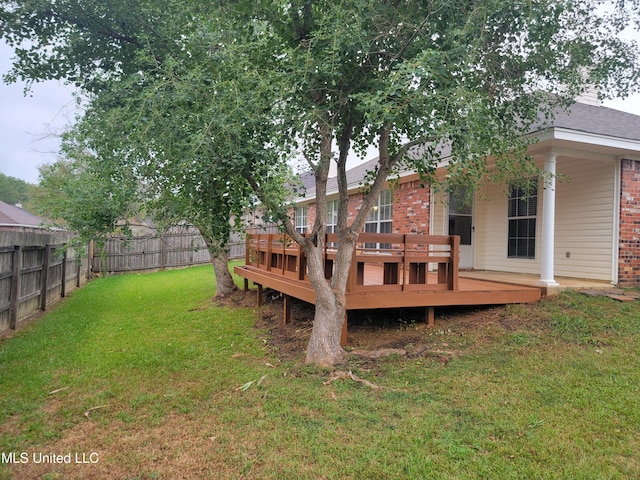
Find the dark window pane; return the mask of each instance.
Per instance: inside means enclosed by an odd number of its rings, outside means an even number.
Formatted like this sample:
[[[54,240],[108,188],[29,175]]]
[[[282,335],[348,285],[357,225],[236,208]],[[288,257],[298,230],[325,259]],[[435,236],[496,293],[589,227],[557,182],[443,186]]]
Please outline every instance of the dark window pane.
[[[459,235],[461,238],[461,245],[471,245],[472,225],[472,217],[464,215],[451,215],[449,218],[449,235]]]
[[[537,196],[537,179],[532,179],[529,188],[520,188],[513,186],[510,189],[510,195],[508,201],[508,257],[517,258],[525,258],[530,259],[535,258],[536,232]]]

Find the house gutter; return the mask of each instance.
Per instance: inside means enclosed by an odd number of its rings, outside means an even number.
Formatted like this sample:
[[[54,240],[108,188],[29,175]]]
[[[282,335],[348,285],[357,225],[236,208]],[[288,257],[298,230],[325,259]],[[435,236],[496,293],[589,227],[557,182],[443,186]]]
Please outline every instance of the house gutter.
[[[635,160],[640,160],[640,140],[629,139],[573,130],[561,127],[553,127],[547,130],[530,134],[529,137],[535,137],[541,142],[551,140],[559,140],[581,144],[589,145],[593,145],[624,151],[624,158]]]
[[[50,231],[55,232],[68,232],[67,230],[60,228],[43,226],[41,225],[16,224],[13,223],[0,223],[0,228],[4,227],[15,228],[30,228],[34,229]]]
[[[46,227],[39,226],[35,225],[22,224],[4,223],[0,223],[0,227],[11,227],[16,228],[14,227],[23,228],[46,229]]]

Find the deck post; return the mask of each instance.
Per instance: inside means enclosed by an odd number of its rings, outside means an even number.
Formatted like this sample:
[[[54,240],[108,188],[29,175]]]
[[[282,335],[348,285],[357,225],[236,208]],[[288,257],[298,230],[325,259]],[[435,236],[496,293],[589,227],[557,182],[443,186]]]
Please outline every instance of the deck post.
[[[281,250],[282,248],[281,261],[282,265],[281,266],[281,273],[284,277],[287,267],[287,245],[288,241],[287,237],[284,236],[286,235],[282,235],[281,240]]]
[[[273,234],[268,234],[267,237],[267,241],[266,262],[266,269],[267,271],[271,271],[272,258],[272,250]]]
[[[263,288],[261,284],[257,284],[257,306],[260,307],[263,303]]]
[[[298,244],[297,243],[298,255],[296,262],[297,263],[296,267],[298,272],[298,280],[304,281],[305,275],[306,266],[306,262],[303,256],[305,255],[303,248],[302,250],[302,245]]]
[[[251,234],[246,234],[245,241],[245,265],[250,265],[250,250]]]
[[[350,271],[348,275],[347,281],[346,294],[353,292],[355,289],[357,273],[356,259],[355,252],[355,248],[354,250],[350,267]]]
[[[347,339],[348,319],[348,311],[345,311],[345,315],[342,328],[340,341],[340,345],[343,347],[347,345]]]
[[[435,308],[433,307],[425,307],[425,312],[426,322],[428,326],[434,326],[435,324]]]
[[[449,276],[449,289],[453,291],[459,291],[459,263],[460,255],[459,257],[460,247],[460,236],[455,235],[451,237],[451,260]]]
[[[283,322],[285,325],[290,322],[291,314],[291,308],[292,298],[288,295],[283,295]]]
[[[402,290],[404,291],[407,284],[411,283],[411,281],[408,277],[411,273],[411,265],[408,260],[409,253],[407,245],[408,241],[408,235],[404,234],[402,238],[403,245],[402,250]]]

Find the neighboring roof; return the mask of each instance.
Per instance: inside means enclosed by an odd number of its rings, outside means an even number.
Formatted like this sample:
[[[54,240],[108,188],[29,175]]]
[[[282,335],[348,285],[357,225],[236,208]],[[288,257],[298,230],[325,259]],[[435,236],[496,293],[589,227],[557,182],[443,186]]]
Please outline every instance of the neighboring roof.
[[[34,227],[38,228],[43,226],[44,221],[45,220],[19,207],[8,204],[4,202],[0,201],[0,226],[21,226]]]
[[[582,103],[575,103],[569,109],[559,111],[547,127],[533,127],[531,131],[534,134],[553,129],[564,129],[591,135],[597,135],[640,142],[640,116],[601,106]],[[362,163],[347,171],[347,183],[351,187],[356,185],[364,179],[367,172],[373,169],[377,163],[377,157]],[[315,184],[313,175],[309,174],[302,175],[306,189],[306,198],[302,200],[315,198]],[[337,178],[329,178],[327,184],[327,192],[337,191]]]

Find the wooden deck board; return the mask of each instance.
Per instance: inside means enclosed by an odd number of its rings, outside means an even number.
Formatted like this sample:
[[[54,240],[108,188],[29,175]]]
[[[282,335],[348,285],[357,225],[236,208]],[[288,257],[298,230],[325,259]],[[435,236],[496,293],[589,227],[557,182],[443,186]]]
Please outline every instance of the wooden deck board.
[[[496,305],[512,303],[530,303],[540,300],[542,293],[540,288],[523,286],[476,279],[459,278],[459,290],[428,290],[428,285],[424,286],[425,290],[375,291],[352,292],[347,294],[347,310],[372,309],[406,307],[425,307],[467,305]],[[307,282],[285,277],[250,266],[235,267],[235,273],[253,282],[310,303],[315,304],[315,293],[311,285]]]

